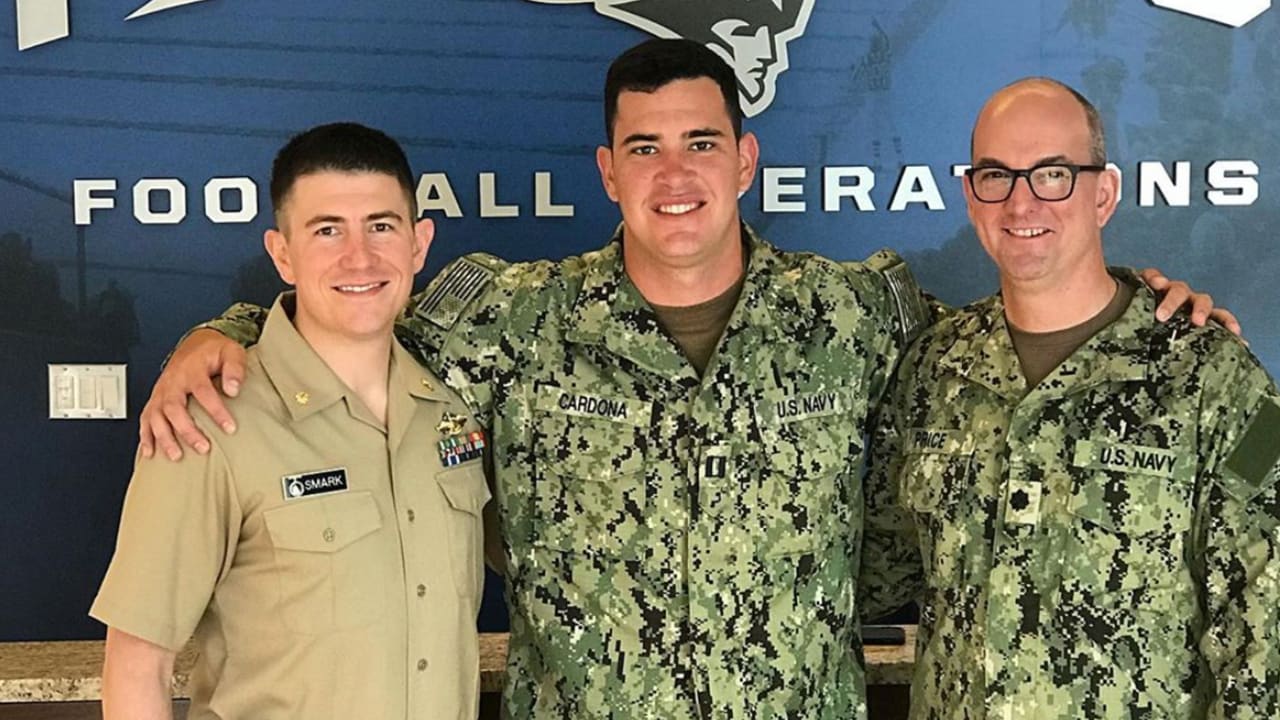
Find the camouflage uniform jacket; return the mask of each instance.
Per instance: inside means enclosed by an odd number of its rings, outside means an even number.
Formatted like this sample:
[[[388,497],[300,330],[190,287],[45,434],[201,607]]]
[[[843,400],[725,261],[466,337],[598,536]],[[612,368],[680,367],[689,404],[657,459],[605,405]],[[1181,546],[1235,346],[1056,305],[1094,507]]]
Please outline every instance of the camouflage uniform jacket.
[[[868,415],[885,389],[900,348],[894,295],[884,277],[861,263],[839,264],[813,255],[782,252],[746,232],[750,262],[739,301],[703,378],[699,378],[623,271],[621,243],[562,261],[509,264],[485,255],[466,256],[445,269],[416,301],[400,335],[468,401],[491,431],[497,498],[504,539],[511,635],[505,705],[513,718],[848,719],[865,715],[855,589],[862,527],[862,475]]]
[[[559,261],[510,264],[479,253],[456,260],[415,299],[397,331],[401,343],[461,394],[489,430],[512,624],[504,707],[511,718],[847,720],[866,716],[857,613],[873,616],[902,604],[904,588],[896,579],[915,552],[914,538],[862,536],[864,439],[903,342],[926,312],[904,264],[886,252],[863,263],[838,263],[812,255],[779,251],[744,230],[750,261],[738,304],[701,380],[623,271],[619,239],[596,252]],[[261,311],[241,304],[210,325],[243,342],[254,339]],[[857,587],[860,545],[865,546],[862,586]]]
[[[876,436],[875,451],[890,459],[867,478],[868,516],[886,525],[896,518],[914,517],[923,554],[927,588],[922,610],[911,709],[914,718],[1280,718],[1280,502],[1277,488],[1280,418],[1276,386],[1242,344],[1218,327],[1196,329],[1181,315],[1163,325],[1154,320],[1155,299],[1143,286],[1123,316],[1088,341],[1033,390],[1027,390],[1006,326],[1000,296],[985,299],[928,329],[905,356],[892,394],[895,405]]]

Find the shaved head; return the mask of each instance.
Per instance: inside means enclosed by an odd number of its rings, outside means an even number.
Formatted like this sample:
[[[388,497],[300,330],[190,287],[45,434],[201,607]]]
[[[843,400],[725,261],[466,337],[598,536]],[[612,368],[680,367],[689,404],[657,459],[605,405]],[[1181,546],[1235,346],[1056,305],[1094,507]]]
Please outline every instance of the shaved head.
[[[974,127],[974,133],[983,117],[997,110],[1015,98],[1026,93],[1039,93],[1047,95],[1065,94],[1071,97],[1079,106],[1083,112],[1089,135],[1089,164],[1102,165],[1107,164],[1107,155],[1104,129],[1099,112],[1091,102],[1071,86],[1054,79],[1045,77],[1028,77],[1013,82],[996,91],[982,108]],[[971,132],[971,160],[973,159],[974,139]]]

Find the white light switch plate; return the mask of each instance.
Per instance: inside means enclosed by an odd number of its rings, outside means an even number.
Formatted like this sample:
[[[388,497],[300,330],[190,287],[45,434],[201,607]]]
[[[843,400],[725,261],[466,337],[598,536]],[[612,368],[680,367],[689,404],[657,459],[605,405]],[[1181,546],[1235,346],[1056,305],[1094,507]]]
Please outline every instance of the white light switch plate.
[[[126,417],[126,365],[120,364],[50,364],[48,368],[49,388],[49,419],[122,419]]]

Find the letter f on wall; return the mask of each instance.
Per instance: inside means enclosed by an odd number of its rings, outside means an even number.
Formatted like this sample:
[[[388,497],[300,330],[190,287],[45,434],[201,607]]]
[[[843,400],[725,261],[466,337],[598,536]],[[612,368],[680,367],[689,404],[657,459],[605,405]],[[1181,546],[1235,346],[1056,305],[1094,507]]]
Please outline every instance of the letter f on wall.
[[[1271,0],[1150,0],[1156,6],[1185,13],[1238,28],[1249,22],[1270,8]]]

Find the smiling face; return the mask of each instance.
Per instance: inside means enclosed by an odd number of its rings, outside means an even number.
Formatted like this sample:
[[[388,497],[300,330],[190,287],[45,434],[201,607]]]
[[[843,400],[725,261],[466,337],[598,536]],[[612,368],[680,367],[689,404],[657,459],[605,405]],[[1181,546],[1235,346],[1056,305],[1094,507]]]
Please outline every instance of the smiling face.
[[[1065,200],[1049,202],[1034,197],[1024,177],[1016,181],[1010,198],[998,203],[981,203],[974,196],[968,179],[964,185],[968,214],[985,250],[997,264],[1005,292],[1015,288],[1067,290],[1084,285],[1083,278],[1105,272],[1100,233],[1115,210],[1119,180],[1113,172],[1079,172],[1073,194]],[[1091,164],[1091,139],[1085,110],[1069,92],[1053,84],[1035,80],[1018,83],[997,93],[984,107],[973,133],[973,167],[998,166],[1021,170],[1045,163]]]
[[[749,132],[737,141],[719,86],[709,78],[673,81],[652,92],[625,91],[620,94],[613,129],[612,147],[597,149],[597,161],[606,193],[619,204],[625,226],[624,257],[628,272],[639,283],[638,275],[649,275],[664,268],[722,268],[727,264],[734,277],[741,272],[741,239],[739,227],[738,195],[751,186],[758,154],[756,140]]]
[[[297,288],[297,307],[293,324],[313,346],[389,339],[395,318],[404,306],[411,291],[414,275],[422,268],[433,231],[430,219],[414,223],[405,191],[394,176],[375,172],[318,171],[297,177],[277,213],[281,228],[267,232],[264,241],[282,279]]]

